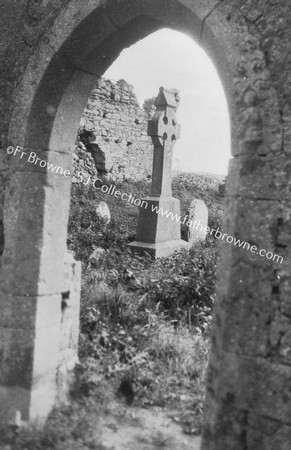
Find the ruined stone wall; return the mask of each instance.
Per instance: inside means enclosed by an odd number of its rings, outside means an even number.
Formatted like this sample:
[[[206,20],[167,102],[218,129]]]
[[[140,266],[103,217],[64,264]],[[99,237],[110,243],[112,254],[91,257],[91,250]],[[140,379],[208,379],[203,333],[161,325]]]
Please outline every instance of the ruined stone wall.
[[[123,80],[116,82],[100,78],[92,92],[81,120],[79,131],[80,143],[76,148],[74,159],[74,172],[83,171],[93,174],[96,168],[99,174],[105,174],[112,180],[130,179],[134,180],[147,179],[151,177],[152,168],[153,148],[151,138],[147,136],[147,122],[150,115],[140,107],[133,91],[133,87]]]

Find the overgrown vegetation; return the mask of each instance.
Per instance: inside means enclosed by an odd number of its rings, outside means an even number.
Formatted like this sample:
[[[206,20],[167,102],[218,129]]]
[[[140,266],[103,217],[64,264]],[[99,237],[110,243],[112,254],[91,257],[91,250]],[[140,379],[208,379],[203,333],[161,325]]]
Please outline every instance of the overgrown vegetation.
[[[92,186],[74,185],[72,189],[72,198],[68,234],[68,247],[77,259],[82,261],[81,329],[79,345],[80,363],[76,371],[76,383],[72,390],[72,402],[70,406],[53,411],[41,432],[34,429],[23,430],[15,427],[2,431],[2,449],[28,450],[51,449],[60,450],[103,449],[100,439],[99,416],[108,412],[116,398],[128,405],[148,407],[154,405],[166,408],[173,420],[180,423],[186,433],[199,434],[201,430],[205,371],[207,360],[209,331],[215,294],[217,252],[216,241],[212,238],[188,251],[182,250],[173,254],[170,258],[155,260],[148,255],[141,257],[131,252],[127,244],[134,240],[138,214],[138,209],[132,205],[95,190]],[[202,176],[181,174],[173,180],[173,194],[181,200],[182,213],[186,214],[186,207],[194,197],[203,198],[210,210],[210,227],[219,225],[221,217],[221,200],[218,190],[219,181]],[[140,199],[149,193],[149,182],[125,182],[117,188]],[[96,214],[96,205],[101,200],[106,201],[112,213],[111,223],[107,224]]]
[[[213,304],[215,299],[216,265],[217,257],[216,242],[212,238],[188,251],[182,250],[173,254],[170,258],[154,260],[150,255],[138,256],[129,249],[128,243],[134,240],[139,209],[90,188],[85,189],[75,186],[69,227],[72,249],[83,261],[81,334],[80,353],[83,363],[83,378],[98,375],[108,380],[114,391],[122,395],[129,404],[142,405],[163,405],[180,411],[180,415],[176,413],[188,432],[199,432],[202,418],[203,383],[207,358],[208,338]],[[218,192],[219,180],[201,176],[181,174],[173,180],[173,190],[182,202],[182,212],[186,213],[186,207],[194,196],[203,198],[210,208],[211,225],[219,225],[221,217],[221,197]],[[133,183],[127,182],[117,188],[142,199],[149,190],[149,183]],[[96,200],[105,200],[114,213],[110,224],[106,225],[95,213]],[[84,228],[80,223],[84,215],[88,219]],[[190,409],[192,420],[184,413]],[[91,368],[86,367],[89,359]],[[82,204],[81,214],[78,204]],[[92,252],[90,257],[88,249]]]

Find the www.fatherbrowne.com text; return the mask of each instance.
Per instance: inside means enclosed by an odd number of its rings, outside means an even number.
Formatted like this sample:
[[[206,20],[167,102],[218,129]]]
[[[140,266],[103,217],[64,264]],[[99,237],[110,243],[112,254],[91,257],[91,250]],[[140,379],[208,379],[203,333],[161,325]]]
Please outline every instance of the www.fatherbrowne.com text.
[[[282,256],[273,253],[264,249],[259,249],[256,245],[252,245],[245,241],[243,241],[220,231],[220,229],[214,229],[207,226],[205,227],[201,224],[199,220],[192,220],[187,216],[180,216],[157,206],[151,204],[151,208],[152,212],[159,214],[165,217],[197,230],[199,230],[216,238],[238,247],[250,251],[251,253],[282,264],[284,260]],[[107,184],[102,184],[103,180],[97,177],[85,176],[82,172],[78,172],[76,181],[87,185],[91,182],[94,189],[99,190],[104,193],[108,194],[139,207],[147,209],[149,205],[147,201],[136,197],[132,194],[128,194],[120,191],[112,183],[109,187]],[[9,146],[7,149],[7,154],[17,156],[31,164],[38,165],[42,168],[46,168],[56,174],[62,175],[66,177],[71,177],[72,175],[70,171],[41,159],[32,151],[28,154],[22,147],[18,146],[17,147]]]

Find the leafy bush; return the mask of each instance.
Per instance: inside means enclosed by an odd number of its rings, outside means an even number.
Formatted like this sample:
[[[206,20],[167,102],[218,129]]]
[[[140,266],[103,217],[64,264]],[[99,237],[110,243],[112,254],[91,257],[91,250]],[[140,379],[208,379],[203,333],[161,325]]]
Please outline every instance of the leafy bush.
[[[155,264],[159,267],[160,275],[155,279],[151,279],[148,291],[150,296],[154,299],[156,303],[160,304],[162,309],[167,311],[170,320],[174,319],[178,322],[191,326],[198,327],[203,331],[208,331],[213,306],[215,298],[216,268],[217,252],[215,242],[210,242],[198,245],[189,251],[183,250],[174,254],[171,258],[158,260]]]
[[[184,250],[174,253],[170,258],[154,260],[149,256],[145,258],[132,254],[128,248],[121,253],[118,249],[110,249],[101,255],[98,262],[99,267],[90,267],[84,271],[82,286],[82,311],[89,307],[97,309],[101,317],[130,326],[148,323],[149,312],[163,314],[170,321],[196,328],[203,332],[208,332],[212,314],[212,309],[215,299],[216,267],[217,252],[215,241],[210,241],[196,246],[188,251]]]

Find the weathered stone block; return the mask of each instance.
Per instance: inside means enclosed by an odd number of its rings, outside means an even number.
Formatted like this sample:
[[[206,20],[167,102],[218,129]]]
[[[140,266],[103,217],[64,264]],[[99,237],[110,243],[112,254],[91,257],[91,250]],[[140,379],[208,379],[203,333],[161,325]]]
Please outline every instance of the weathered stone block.
[[[0,420],[24,421],[44,418],[51,409],[56,400],[65,401],[69,390],[69,385],[72,380],[74,366],[77,361],[79,325],[80,289],[81,265],[75,261],[73,257],[68,254],[64,262],[62,287],[63,294],[33,298],[29,297],[1,297],[1,308],[3,308],[3,315],[2,322],[4,327],[0,328],[0,384],[1,382],[0,397],[3,407],[1,411],[3,416]],[[62,375],[60,384],[60,372]]]
[[[264,416],[264,418],[254,414],[250,414],[248,418],[247,439],[246,437],[247,447],[250,450],[274,450],[276,449],[289,450],[291,441],[291,427],[285,424],[283,424],[277,421],[273,421]]]
[[[79,320],[80,312],[80,300],[81,278],[81,263],[74,260],[73,256],[67,252],[64,262],[64,282],[62,294],[62,308],[60,332],[59,351],[59,355],[56,380],[57,386],[57,397],[59,403],[69,402],[69,392],[74,376],[74,371],[75,365],[78,361]]]
[[[58,177],[62,176],[69,179],[72,173],[72,154],[67,148],[67,153],[63,152],[48,150],[24,148],[18,146],[14,147],[11,146],[6,149],[6,153],[11,153],[8,157],[9,165],[13,172],[16,172],[52,174]],[[12,148],[14,148],[14,152],[12,153]]]
[[[60,321],[58,324],[46,326],[45,328],[40,328],[35,330],[34,350],[33,367],[33,387],[35,388],[38,383],[41,385],[42,383],[51,382],[55,385],[55,380],[59,357],[59,353],[58,351],[60,339]]]
[[[289,366],[271,362],[264,358],[254,358],[238,356],[216,348],[212,352],[211,357],[208,384],[208,390],[211,389],[215,396],[217,401],[222,405],[227,404],[230,397],[235,401],[235,407],[239,410],[249,411],[258,415],[267,417],[271,419],[284,422],[286,424],[291,425],[291,394],[289,381],[291,376],[291,367]],[[212,375],[212,367],[215,369]],[[219,371],[217,376],[215,370]]]
[[[291,281],[290,277],[288,277],[284,279],[280,285],[280,291],[279,289],[281,310],[283,314],[289,317],[291,317]]]
[[[236,239],[237,244],[232,243],[228,244],[225,237],[221,241],[224,254],[232,258],[231,265],[235,265],[240,261],[244,261],[254,266],[262,266],[269,267],[276,264],[280,266],[280,259],[270,259],[266,258],[267,253],[271,252],[274,256],[279,253],[277,247],[278,221],[282,214],[281,209],[281,205],[278,201],[260,200],[242,197],[232,198],[226,197],[224,201],[224,206],[225,214],[221,231]],[[256,251],[253,247],[253,251],[247,250],[254,246],[258,247]],[[259,253],[259,250],[264,250],[262,257]]]
[[[29,147],[34,148],[48,148],[49,136],[58,106],[61,99],[61,94],[59,88],[67,86],[69,80],[74,72],[71,62],[65,59],[55,55],[55,51],[47,43],[43,42],[35,51],[26,69],[25,75],[15,94],[15,101],[12,118],[10,123],[9,136],[10,143],[15,146]],[[36,100],[37,80],[42,78],[50,60],[54,56],[54,74],[49,75],[50,81],[46,76],[47,82],[47,88],[42,92],[38,91]],[[33,109],[36,116],[30,113],[32,106],[32,101],[34,101],[34,105]],[[56,85],[54,76],[58,77],[58,82]],[[28,126],[30,132],[26,132]],[[37,115],[38,121],[34,120]],[[29,126],[28,121],[32,119]]]
[[[200,199],[196,199],[191,202],[189,209],[188,218],[191,223],[187,226],[188,232],[188,241],[190,246],[192,246],[196,243],[200,241],[205,241],[207,233],[206,234],[204,230],[208,227],[208,209],[204,202]],[[188,220],[185,224],[187,225]]]
[[[235,398],[231,396],[221,405],[213,396],[208,398],[206,405],[205,415],[207,420],[207,424],[204,429],[201,450],[217,450],[217,448],[245,450],[245,428],[247,415],[245,411],[236,409],[235,402]]]
[[[168,4],[158,3],[154,0],[150,0],[146,2],[141,0],[136,1],[131,0],[125,5],[121,0],[114,1],[110,0],[104,3],[105,12],[114,22],[124,29],[128,23],[134,18],[139,18],[141,14],[146,16],[150,14],[150,15],[158,20],[163,20],[163,22],[169,26],[173,23],[173,17],[177,18],[176,27],[178,22],[183,30],[185,28],[189,25],[197,35],[198,39],[202,20],[215,5],[215,0],[208,0],[205,2],[200,1],[195,4],[195,13],[193,10],[193,4],[188,0],[184,0],[178,3],[174,2],[169,2]],[[193,14],[190,13],[192,9]]]
[[[64,286],[62,294],[61,326],[60,347],[60,365],[75,358],[77,359],[78,349],[79,323],[80,306],[81,272],[81,263],[74,260],[73,255],[67,254],[65,259],[64,272]]]
[[[0,299],[1,316],[0,319],[0,326],[19,330],[32,330],[40,328],[40,329],[54,325],[60,325],[61,311],[61,295],[59,294],[36,297],[22,296],[16,296],[1,294]]]
[[[55,120],[49,136],[49,144],[43,147],[57,151],[74,153],[76,134],[80,121],[83,112],[88,98],[96,82],[96,75],[80,70],[75,70],[69,85],[64,92],[59,106],[56,112]],[[41,137],[35,136],[38,141]]]
[[[8,423],[17,424],[18,426],[22,425],[21,421],[27,421],[29,418],[30,396],[30,390],[19,387],[9,386],[0,386],[0,402],[1,406],[0,413],[0,423]]]
[[[25,295],[31,296],[57,293],[61,291],[63,267],[62,262],[66,247],[67,219],[68,221],[69,206],[67,199],[70,192],[70,179],[53,174],[23,173],[18,172],[11,179],[6,195],[6,200],[4,221],[5,235],[5,247],[3,255],[2,285],[6,292],[20,296]],[[50,261],[56,261],[53,265]]]
[[[1,326],[0,329],[0,386],[18,386],[25,389],[29,389],[32,381],[33,361],[33,349],[34,345],[35,331],[33,330],[14,329]]]
[[[270,157],[260,157],[259,155],[253,154],[233,158],[229,164],[229,171],[226,191],[228,196],[238,196],[255,199],[258,198],[268,200],[281,200],[282,196],[286,195],[289,190],[290,184],[290,180],[288,180],[288,175],[285,164],[284,156]]]
[[[226,351],[233,352],[240,354],[254,356],[265,356],[268,354],[270,345],[269,340],[270,326],[272,314],[272,289],[273,285],[268,273],[260,272],[259,274],[256,270],[250,271],[248,265],[240,263],[232,272],[232,276],[227,289],[223,282],[219,283],[217,291],[219,299],[216,304],[214,324],[214,334],[217,344]]]

